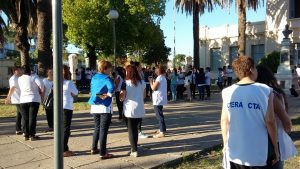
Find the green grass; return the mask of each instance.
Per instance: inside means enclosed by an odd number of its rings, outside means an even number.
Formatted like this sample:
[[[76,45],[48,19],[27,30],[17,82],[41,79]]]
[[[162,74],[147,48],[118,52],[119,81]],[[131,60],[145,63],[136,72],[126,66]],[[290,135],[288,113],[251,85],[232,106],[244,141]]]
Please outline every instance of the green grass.
[[[4,102],[5,97],[6,96],[2,95],[0,97],[0,110],[1,108],[0,114],[0,118],[13,117],[15,117],[16,109],[17,108],[13,105],[5,105]],[[74,104],[74,111],[82,111],[89,110],[90,108],[89,104],[87,102],[89,98],[89,94],[79,94],[77,101]],[[43,106],[40,106],[39,112],[38,115],[44,115],[45,113]]]
[[[218,147],[211,151],[210,151],[196,155],[192,157],[184,158],[182,163],[176,166],[170,167],[162,167],[162,169],[172,169],[170,168],[183,169],[222,169],[222,148],[223,147],[219,146]],[[295,157],[286,161],[285,162],[284,168],[287,169],[293,169],[300,168],[300,116],[298,119],[292,120],[293,124],[292,134],[291,135],[296,141],[296,146],[298,151],[298,155]]]

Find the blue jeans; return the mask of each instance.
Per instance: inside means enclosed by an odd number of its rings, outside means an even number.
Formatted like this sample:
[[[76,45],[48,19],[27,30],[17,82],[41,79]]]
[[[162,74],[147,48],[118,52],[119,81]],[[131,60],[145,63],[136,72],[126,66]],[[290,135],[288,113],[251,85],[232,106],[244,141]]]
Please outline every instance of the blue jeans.
[[[199,100],[204,100],[205,92],[205,86],[204,85],[202,86],[197,86],[199,93]]]
[[[163,112],[163,106],[161,105],[154,105],[154,112],[155,110],[156,117],[159,122],[160,133],[161,132],[166,132],[166,126],[164,117]]]
[[[171,84],[172,100],[175,101],[177,100],[177,84]]]
[[[95,150],[97,150],[97,145],[99,140],[100,148],[100,155],[103,156],[107,153],[106,148],[107,140],[107,136],[109,128],[111,122],[112,114],[110,113],[103,113],[99,114],[93,114],[94,118],[95,126],[93,137],[92,149]]]

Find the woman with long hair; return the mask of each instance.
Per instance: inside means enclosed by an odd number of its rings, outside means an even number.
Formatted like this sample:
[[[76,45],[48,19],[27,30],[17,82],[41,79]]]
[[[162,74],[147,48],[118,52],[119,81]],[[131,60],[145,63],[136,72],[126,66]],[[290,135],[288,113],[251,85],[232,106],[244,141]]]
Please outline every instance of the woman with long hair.
[[[131,150],[130,155],[134,157],[138,157],[138,151],[137,147],[138,141],[138,132],[139,124],[144,116],[145,116],[145,112],[144,103],[146,85],[144,81],[142,80],[136,67],[132,65],[128,65],[126,68],[126,80],[123,86],[122,85],[121,95],[121,99],[124,103],[124,113],[126,124],[128,128],[129,141],[130,141],[131,146]]]
[[[108,153],[106,148],[107,138],[109,127],[111,123],[112,113],[113,112],[112,105],[112,95],[114,91],[114,84],[112,80],[109,75],[112,70],[112,63],[103,60],[98,63],[98,73],[94,75],[91,81],[91,94],[90,98],[88,102],[91,106],[91,114],[93,114],[95,126],[92,145],[91,154],[99,154],[101,159],[106,159],[111,158],[114,156]],[[100,149],[97,149],[98,141],[100,145]]]
[[[64,126],[64,157],[68,157],[73,155],[73,152],[69,150],[68,143],[71,132],[70,133],[73,113],[73,106],[74,98],[77,94],[78,96],[78,90],[75,85],[71,79],[71,74],[70,70],[68,66],[64,65],[63,68],[63,79],[64,77],[63,84],[63,100]]]
[[[257,82],[265,84],[272,88],[273,88],[274,97],[273,101],[275,116],[276,114],[276,119],[278,135],[278,139],[280,154],[280,160],[273,168],[279,169],[283,169],[284,164],[284,160],[286,160],[289,158],[293,157],[296,153],[296,149],[291,139],[288,135],[287,133],[291,132],[292,124],[287,112],[288,112],[288,105],[286,97],[286,95],[279,85],[278,86],[277,80],[273,73],[272,72],[268,67],[263,66],[259,65],[261,66],[257,66],[258,75]]]

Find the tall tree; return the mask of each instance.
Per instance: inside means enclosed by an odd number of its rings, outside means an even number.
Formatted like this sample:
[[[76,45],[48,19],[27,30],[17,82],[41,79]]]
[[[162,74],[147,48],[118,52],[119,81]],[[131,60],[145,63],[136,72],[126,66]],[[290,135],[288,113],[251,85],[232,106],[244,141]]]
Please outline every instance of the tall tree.
[[[47,69],[51,67],[52,65],[53,60],[51,47],[51,43],[52,23],[52,7],[51,0],[37,0],[37,16],[38,22],[37,26],[38,30],[37,39],[38,61],[39,62],[38,66],[40,76],[41,75],[45,75]]]
[[[36,1],[34,0],[3,0],[0,4],[0,10],[4,12],[4,13],[8,18],[11,25],[16,31],[15,42],[17,49],[20,53],[21,57],[21,64],[22,66],[27,65],[29,65],[29,54],[30,46],[29,42],[28,37],[29,34],[35,31],[36,21]]]
[[[264,0],[235,0],[236,5],[238,9],[238,47],[239,45],[238,54],[240,56],[245,55],[246,51],[246,27],[247,17],[246,13],[247,7],[256,11],[261,1],[263,4]],[[223,5],[227,5],[230,7],[232,3],[233,0],[223,0]]]
[[[177,8],[182,10],[182,12],[186,12],[187,15],[193,15],[193,31],[194,47],[193,52],[194,62],[194,66],[198,67],[200,65],[199,44],[199,15],[203,14],[205,11],[206,8],[210,13],[213,9],[213,5],[215,4],[219,4],[219,0],[176,0],[175,3],[175,4]]]

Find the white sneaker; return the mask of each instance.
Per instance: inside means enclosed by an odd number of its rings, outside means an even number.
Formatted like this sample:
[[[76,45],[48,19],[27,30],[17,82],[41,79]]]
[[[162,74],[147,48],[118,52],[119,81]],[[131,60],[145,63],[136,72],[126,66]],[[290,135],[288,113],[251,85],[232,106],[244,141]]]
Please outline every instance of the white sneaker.
[[[136,157],[134,158],[138,157],[139,157],[139,156],[138,152],[131,152],[130,155],[132,157]]]
[[[150,137],[142,132],[139,133],[139,138],[143,139],[148,138]]]

